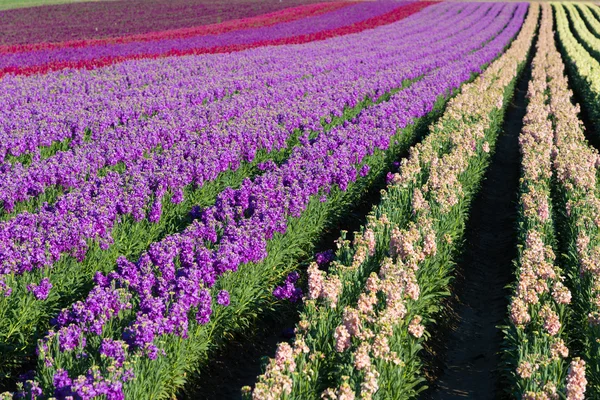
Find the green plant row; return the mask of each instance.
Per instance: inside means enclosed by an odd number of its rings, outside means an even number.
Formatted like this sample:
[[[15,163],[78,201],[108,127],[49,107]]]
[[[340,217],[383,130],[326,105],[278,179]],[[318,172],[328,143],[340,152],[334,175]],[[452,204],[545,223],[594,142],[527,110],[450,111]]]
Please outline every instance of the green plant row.
[[[591,34],[573,5],[569,4],[553,3],[553,7],[555,15],[558,43],[570,76],[572,77],[574,86],[581,98],[582,105],[586,110],[593,128],[594,141],[600,140],[600,62],[590,54],[582,44]]]

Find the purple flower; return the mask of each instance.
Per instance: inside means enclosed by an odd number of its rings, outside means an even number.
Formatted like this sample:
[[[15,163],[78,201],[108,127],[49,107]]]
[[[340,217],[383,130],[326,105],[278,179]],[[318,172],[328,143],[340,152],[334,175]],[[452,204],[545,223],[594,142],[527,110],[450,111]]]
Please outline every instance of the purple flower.
[[[281,300],[288,299],[292,302],[296,302],[301,299],[303,293],[301,289],[295,286],[295,282],[297,282],[300,276],[297,272],[292,272],[287,276],[285,281],[283,285],[277,287],[273,290],[273,294],[276,298]]]
[[[330,262],[334,259],[334,254],[333,250],[330,249],[325,251],[317,253],[315,256],[315,260],[319,266],[322,266]]]
[[[368,164],[364,164],[360,171],[360,176],[364,177],[369,174],[370,168]]]
[[[59,347],[61,352],[73,350],[79,346],[84,347],[86,343],[86,339],[83,337],[82,333],[81,328],[75,325],[70,325],[59,330]]]
[[[37,285],[33,284],[29,284],[27,287],[28,291],[33,293],[37,300],[45,300],[48,296],[50,291],[53,286],[50,282],[49,278],[45,278]]]
[[[392,172],[388,172],[386,175],[386,184],[390,184],[394,178],[394,174]]]
[[[125,354],[126,346],[125,342],[117,340],[117,341],[109,338],[105,338],[102,342],[100,349],[100,354],[105,356],[114,360],[116,366],[120,368],[125,360]]]
[[[0,279],[0,294],[1,294],[6,297],[10,296],[12,292],[12,288],[8,287],[4,281]]]
[[[286,283],[295,283],[300,277],[300,276],[297,271],[296,273],[295,271],[289,274],[286,279]]]
[[[199,324],[204,325],[210,321],[210,317],[212,313],[211,302],[211,298],[210,294],[208,290],[202,290],[200,293],[200,299],[198,307],[198,311],[196,315],[196,319]]]
[[[229,293],[225,290],[221,290],[218,294],[217,299],[217,303],[222,306],[228,306],[230,303],[230,298]]]
[[[55,390],[54,395],[58,398],[63,398],[67,396],[71,396],[72,394],[71,388],[72,382],[68,375],[67,371],[63,369],[58,369],[54,375],[53,379]]]

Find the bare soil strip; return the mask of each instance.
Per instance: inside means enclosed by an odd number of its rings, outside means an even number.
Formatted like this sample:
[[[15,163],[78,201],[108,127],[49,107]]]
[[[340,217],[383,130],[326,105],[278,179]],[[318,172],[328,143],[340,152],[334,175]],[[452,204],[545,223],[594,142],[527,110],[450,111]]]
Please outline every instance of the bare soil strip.
[[[526,105],[525,97],[531,70],[528,66],[517,85],[513,102],[507,109],[503,130],[498,139],[497,146],[478,197],[474,200],[465,235],[465,251],[458,267],[458,275],[453,286],[452,313],[459,319],[453,326],[433,333],[433,350],[442,365],[434,366],[428,375],[436,379],[430,384],[431,388],[423,393],[422,398],[427,400],[470,399],[486,400],[502,397],[499,368],[501,364],[500,352],[502,341],[501,331],[495,327],[504,323],[506,317],[509,292],[506,287],[513,279],[513,260],[517,257],[516,240],[516,225],[520,160],[518,140]]]

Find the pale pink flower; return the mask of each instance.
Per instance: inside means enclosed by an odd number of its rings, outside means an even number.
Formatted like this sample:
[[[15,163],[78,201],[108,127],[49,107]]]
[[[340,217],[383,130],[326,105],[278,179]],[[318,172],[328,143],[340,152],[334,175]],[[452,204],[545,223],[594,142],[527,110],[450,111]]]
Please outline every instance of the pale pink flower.
[[[350,347],[351,341],[351,337],[348,331],[344,325],[341,325],[336,328],[334,335],[334,338],[336,342],[335,345],[336,351],[343,352]]]
[[[302,353],[307,354],[311,351],[310,350],[306,344],[303,338],[299,336],[296,336],[296,338],[294,342],[293,351],[294,349],[294,355],[298,355]]]
[[[360,395],[361,399],[368,400],[372,399],[372,396],[376,393],[379,388],[378,383],[379,373],[372,367],[366,372],[364,380],[361,385],[361,390]]]
[[[571,293],[569,290],[565,285],[560,282],[556,282],[553,288],[552,295],[555,301],[559,304],[570,304],[571,300]]]
[[[412,206],[413,214],[415,214],[419,211],[426,209],[428,205],[424,197],[422,192],[418,188],[414,190],[412,200]]]
[[[338,390],[338,394],[337,399],[340,400],[354,400],[355,398],[355,394],[354,392],[347,382],[343,382]]]
[[[405,291],[409,298],[413,300],[417,300],[419,298],[420,292],[420,288],[413,273],[413,279],[412,279],[406,283]]]
[[[386,359],[390,351],[389,344],[388,340],[386,336],[380,333],[380,334],[376,335],[373,343],[372,350],[373,355],[375,358]]]
[[[358,335],[360,331],[360,327],[361,321],[359,313],[357,310],[349,307],[345,307],[343,315],[343,324],[347,331],[349,335],[354,336]]]
[[[372,256],[375,254],[376,242],[375,234],[373,230],[369,228],[369,229],[365,230],[364,234],[363,235],[369,251],[369,255]]]
[[[567,400],[584,400],[587,382],[585,375],[586,368],[585,365],[585,361],[578,358],[574,358],[571,362],[568,372],[566,382],[566,394]]]
[[[377,292],[379,289],[380,284],[380,280],[376,273],[372,272],[366,282],[366,286],[367,291],[372,292]]]
[[[417,315],[413,319],[410,323],[408,328],[408,332],[413,336],[416,338],[420,338],[423,334],[425,329],[423,325],[421,323],[422,319],[421,317]]]
[[[389,318],[390,321],[395,322],[399,321],[405,317],[407,312],[406,306],[403,301],[400,300],[389,303],[388,301],[387,305],[385,318]]]
[[[342,284],[337,274],[332,276],[328,276],[324,282],[322,288],[321,297],[329,300],[332,308],[336,307],[339,294],[342,288]]]
[[[482,148],[485,153],[489,153],[490,149],[489,143],[487,141],[483,144]]]
[[[425,236],[423,246],[423,253],[427,256],[432,256],[436,254],[437,250],[437,246],[435,233],[434,232],[430,232]]]
[[[358,300],[358,308],[362,314],[367,315],[371,315],[373,312],[373,308],[377,301],[377,297],[375,292],[367,293],[361,293]]]
[[[523,325],[528,324],[531,320],[531,316],[529,315],[527,306],[523,300],[519,298],[515,298],[511,304],[510,309],[510,318],[512,322],[516,325]]]
[[[552,382],[547,382],[544,387],[544,391],[547,395],[549,400],[558,400],[559,398],[558,391],[556,385]]]
[[[354,358],[355,358],[354,365],[357,370],[361,370],[366,368],[371,365],[371,360],[369,356],[369,352],[370,348],[369,344],[365,342],[362,342],[359,347],[355,353]]]
[[[539,314],[544,321],[544,328],[549,334],[553,336],[557,334],[561,328],[561,324],[559,318],[559,317],[555,311],[551,309],[549,305],[545,304],[541,309]]]
[[[294,359],[294,353],[292,348],[287,342],[283,342],[278,345],[275,357],[275,362],[277,366],[280,370],[284,370],[286,368],[292,373],[295,369],[296,365]]]
[[[529,361],[524,361],[518,366],[517,370],[517,374],[523,379],[527,379],[531,377],[535,371],[539,369],[539,365],[530,363]]]
[[[566,345],[562,339],[557,340],[551,344],[550,349],[552,357],[556,359],[560,358],[564,358],[568,357],[569,353],[569,351]]]
[[[324,279],[324,271],[318,269],[318,264],[314,262],[310,264],[310,265],[307,271],[308,273],[308,277],[309,299],[315,299],[319,298],[323,289]]]

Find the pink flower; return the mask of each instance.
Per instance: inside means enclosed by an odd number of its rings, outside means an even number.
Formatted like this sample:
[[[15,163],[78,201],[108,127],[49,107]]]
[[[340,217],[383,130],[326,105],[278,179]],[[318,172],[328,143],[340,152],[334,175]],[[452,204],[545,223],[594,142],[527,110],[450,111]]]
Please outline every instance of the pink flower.
[[[375,253],[376,241],[375,234],[373,230],[369,228],[363,234],[365,242],[366,242],[369,250],[369,256],[373,256]]]
[[[347,382],[344,382],[340,387],[338,391],[338,395],[337,399],[340,400],[354,400],[355,398],[355,394],[354,392]]]
[[[569,351],[567,347],[562,339],[558,339],[558,340],[552,343],[550,347],[552,358],[558,359],[559,358],[564,358],[568,357],[569,353]]]
[[[512,322],[516,325],[525,325],[531,321],[531,317],[528,312],[527,305],[523,301],[523,300],[519,298],[515,298],[511,304],[510,309],[510,318]]]
[[[371,360],[369,354],[370,347],[368,343],[362,342],[359,347],[355,353],[354,358],[355,358],[354,365],[357,370],[361,370],[366,368],[371,365]]]
[[[387,337],[380,333],[374,339],[372,351],[375,358],[383,359],[387,359],[387,355],[389,354],[390,350],[389,343]]]
[[[376,292],[379,290],[380,280],[378,276],[373,272],[369,277],[366,282],[366,287],[367,291],[372,292]]]
[[[359,296],[358,303],[358,308],[363,315],[369,315],[373,313],[373,306],[378,302],[376,294],[377,293],[371,292],[369,294],[363,293]]]
[[[544,321],[544,328],[549,334],[553,336],[557,334],[561,328],[561,324],[558,316],[556,312],[552,310],[548,304],[545,304],[540,311],[540,316]]]
[[[324,277],[324,271],[319,270],[316,263],[311,263],[307,271],[308,275],[309,299],[315,299],[319,298],[323,289]]]
[[[329,300],[332,308],[336,307],[339,294],[342,288],[342,284],[338,276],[334,275],[335,276],[329,276],[325,281],[322,286],[321,297]]]
[[[529,361],[524,361],[518,366],[517,370],[517,374],[523,379],[527,379],[531,377],[535,371],[539,369],[539,365],[530,363]]]
[[[573,359],[569,368],[566,383],[567,381],[566,390],[567,400],[584,400],[587,382],[585,375],[585,371],[586,369],[585,365],[585,361],[578,358]]]
[[[336,328],[334,335],[334,338],[336,342],[335,345],[336,351],[343,352],[350,347],[351,341],[351,337],[348,331],[344,325],[341,325]]]
[[[556,282],[553,288],[552,295],[555,301],[559,304],[570,304],[571,300],[571,293],[568,288],[561,283],[562,282]]]
[[[421,323],[422,319],[421,317],[417,315],[413,319],[410,323],[408,328],[408,332],[413,336],[416,338],[420,338],[423,334],[425,329],[423,325]]]
[[[361,385],[361,389],[360,398],[366,400],[372,399],[373,394],[375,394],[379,388],[378,383],[379,373],[372,367],[366,372],[364,380]]]
[[[344,309],[343,318],[343,324],[350,336],[356,336],[360,331],[360,316],[357,310],[352,308],[348,307]]]
[[[414,190],[412,200],[412,205],[413,215],[417,213],[417,212],[425,209],[429,206],[425,199],[422,192],[418,188]]]
[[[279,369],[283,371],[286,367],[292,373],[295,369],[294,353],[292,348],[287,342],[283,342],[278,345],[275,357],[275,362]]]

